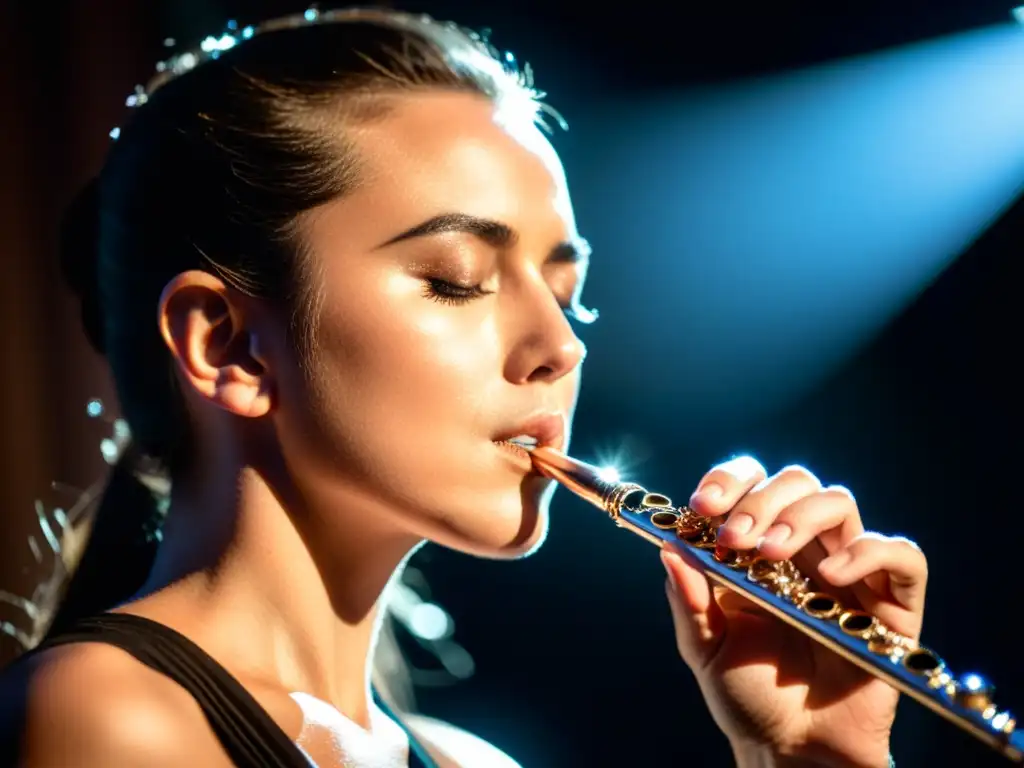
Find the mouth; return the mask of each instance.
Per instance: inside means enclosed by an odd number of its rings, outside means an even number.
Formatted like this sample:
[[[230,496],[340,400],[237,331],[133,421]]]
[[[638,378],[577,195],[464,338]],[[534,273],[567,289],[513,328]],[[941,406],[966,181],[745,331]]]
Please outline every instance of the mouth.
[[[532,460],[530,456],[530,451],[535,445],[524,444],[513,440],[505,440],[503,441],[495,441],[494,444],[500,449],[505,451],[513,456],[521,462],[528,462],[532,467]]]
[[[533,417],[494,437],[492,441],[498,448],[515,457],[518,462],[527,464],[532,469],[531,451],[539,446],[544,446],[562,449],[566,430],[565,417],[559,413],[549,413]]]

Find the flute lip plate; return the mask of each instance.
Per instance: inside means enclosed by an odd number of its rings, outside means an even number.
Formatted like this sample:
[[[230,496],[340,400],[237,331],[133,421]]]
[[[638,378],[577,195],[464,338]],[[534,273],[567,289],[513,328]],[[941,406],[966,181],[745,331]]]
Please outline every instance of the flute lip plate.
[[[597,467],[575,458],[549,446],[539,446],[529,451],[535,466],[540,474],[555,480],[578,496],[597,507],[604,508],[609,492],[623,484],[611,483],[603,479],[601,470]]]

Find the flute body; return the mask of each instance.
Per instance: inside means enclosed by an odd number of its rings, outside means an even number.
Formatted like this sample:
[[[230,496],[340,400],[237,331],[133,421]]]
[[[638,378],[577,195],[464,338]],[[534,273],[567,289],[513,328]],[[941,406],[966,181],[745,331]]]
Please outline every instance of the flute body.
[[[955,677],[936,653],[893,631],[866,612],[843,606],[837,598],[825,591],[812,589],[809,582],[790,561],[770,561],[752,552],[729,550],[716,543],[716,525],[687,507],[673,505],[669,498],[635,484],[606,481],[598,468],[543,445],[530,451],[535,468],[583,499],[608,513],[616,524],[660,547],[669,543],[687,548],[712,582],[739,593],[794,628],[921,703],[1019,764],[1024,761],[1024,731],[1018,731],[1011,713],[998,708],[992,700],[994,688],[978,674]]]

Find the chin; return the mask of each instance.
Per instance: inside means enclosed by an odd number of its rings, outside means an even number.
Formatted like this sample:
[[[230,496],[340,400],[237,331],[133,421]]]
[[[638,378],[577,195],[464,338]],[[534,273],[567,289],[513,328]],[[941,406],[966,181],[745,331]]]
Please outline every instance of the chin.
[[[535,517],[535,522],[527,531],[519,530],[517,538],[496,548],[491,556],[494,559],[513,560],[527,557],[539,550],[546,540],[549,527],[549,519],[546,509]]]
[[[471,553],[479,557],[495,560],[516,560],[528,557],[540,549],[547,537],[548,527],[545,517],[544,522],[531,529],[528,536],[511,541],[499,542],[479,542]]]
[[[556,485],[551,481],[535,475],[524,480],[523,485],[513,494],[503,494],[488,504],[472,506],[456,514],[462,518],[462,524],[456,524],[453,539],[436,543],[479,557],[500,560],[512,560],[524,558],[536,552],[546,540],[549,526],[549,504]]]

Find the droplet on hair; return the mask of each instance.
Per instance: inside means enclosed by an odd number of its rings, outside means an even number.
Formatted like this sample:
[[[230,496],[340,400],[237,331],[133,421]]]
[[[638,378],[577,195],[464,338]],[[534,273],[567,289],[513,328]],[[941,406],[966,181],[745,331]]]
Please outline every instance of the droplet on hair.
[[[92,418],[96,418],[102,415],[104,411],[103,403],[98,399],[92,399],[87,405],[87,415]]]
[[[408,621],[408,629],[416,636],[422,639],[430,641],[441,640],[451,633],[451,620],[445,611],[435,604],[429,603],[422,603],[414,607]]]
[[[126,98],[125,105],[132,108],[141,106],[148,101],[148,96],[143,85],[136,85],[133,93]]]
[[[130,438],[130,430],[127,421],[122,418],[119,418],[114,421],[113,428],[115,439],[122,441],[126,440]]]
[[[30,551],[31,552],[36,563],[38,564],[42,562],[42,554],[37,541],[36,541],[35,537],[30,535],[27,539]]]
[[[112,439],[106,438],[100,442],[100,449],[104,459],[109,464],[114,464],[117,460],[119,451],[115,442]]]

